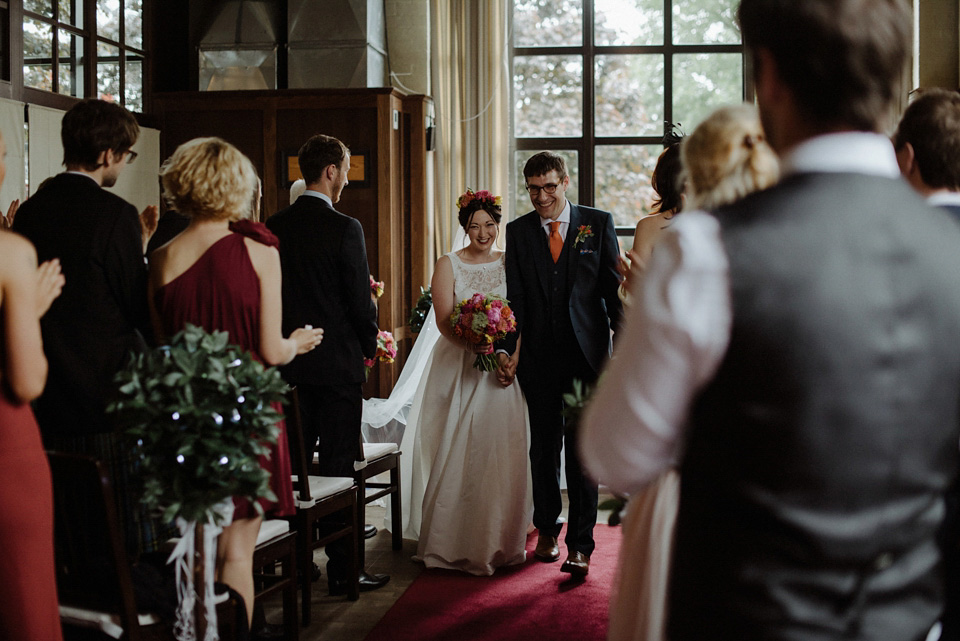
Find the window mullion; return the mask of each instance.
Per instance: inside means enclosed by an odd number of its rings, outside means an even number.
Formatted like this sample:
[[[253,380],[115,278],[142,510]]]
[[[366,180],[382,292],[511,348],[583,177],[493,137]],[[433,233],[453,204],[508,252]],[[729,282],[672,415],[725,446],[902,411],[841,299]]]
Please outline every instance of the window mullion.
[[[582,150],[579,156],[579,172],[580,176],[579,199],[582,204],[593,207],[595,200],[594,172],[595,108],[595,58],[594,49],[595,29],[594,0],[584,0],[583,15],[583,48],[582,52],[583,68],[583,101]]]

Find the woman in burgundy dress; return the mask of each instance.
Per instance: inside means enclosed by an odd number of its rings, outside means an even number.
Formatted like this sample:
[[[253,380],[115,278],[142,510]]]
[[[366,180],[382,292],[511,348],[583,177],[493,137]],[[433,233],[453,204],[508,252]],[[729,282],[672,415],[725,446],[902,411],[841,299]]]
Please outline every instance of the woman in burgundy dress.
[[[208,330],[228,331],[231,343],[239,345],[267,365],[281,365],[316,347],[322,339],[323,329],[300,328],[284,339],[281,332],[281,271],[276,239],[262,224],[250,221],[260,187],[252,163],[233,146],[219,138],[200,138],[182,144],[160,169],[165,200],[176,210],[191,218],[188,228],[151,254],[149,292],[153,322],[158,338],[168,338],[190,323]],[[234,519],[218,538],[217,580],[235,588],[245,599],[249,621],[252,617],[253,595],[252,559],[261,519],[251,502],[236,497]],[[294,513],[290,463],[285,429],[281,423],[281,433],[268,458],[261,458],[260,465],[271,473],[271,488],[279,501],[259,500],[267,516],[282,516]]]
[[[62,638],[58,609],[54,563],[53,498],[51,478],[38,427],[28,403],[40,395],[46,382],[47,363],[43,350],[39,320],[62,289],[64,281],[58,261],[49,261],[37,268],[36,252],[30,242],[12,232],[0,230],[0,408],[0,562],[0,639],[7,641],[58,641]],[[5,146],[0,136],[0,183],[5,175]]]

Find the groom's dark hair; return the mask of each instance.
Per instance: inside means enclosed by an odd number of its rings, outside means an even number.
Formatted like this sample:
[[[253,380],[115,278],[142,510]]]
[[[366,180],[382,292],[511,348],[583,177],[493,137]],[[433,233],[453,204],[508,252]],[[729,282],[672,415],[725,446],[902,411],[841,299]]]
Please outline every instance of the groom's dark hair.
[[[525,180],[533,177],[545,175],[551,171],[556,170],[561,180],[567,176],[566,164],[562,157],[554,153],[547,151],[536,153],[527,161],[524,167],[523,173]]]

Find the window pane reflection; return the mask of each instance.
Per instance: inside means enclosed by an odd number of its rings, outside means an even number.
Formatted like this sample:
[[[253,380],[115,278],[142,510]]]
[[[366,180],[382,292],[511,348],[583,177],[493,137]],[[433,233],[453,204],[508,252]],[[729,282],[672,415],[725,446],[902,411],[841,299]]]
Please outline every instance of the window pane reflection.
[[[673,90],[673,107],[674,121],[682,123],[684,132],[690,133],[708,114],[721,105],[743,102],[743,85],[742,58],[740,54],[682,54],[674,57]]]
[[[140,56],[127,55],[125,63],[125,72],[124,103],[127,109],[137,112],[143,112],[143,60]]]
[[[59,12],[58,18],[60,22],[83,28],[83,17],[82,4],[83,0],[58,0]]]
[[[120,0],[97,0],[97,34],[106,38],[120,42]]]
[[[595,131],[598,136],[625,136],[656,135],[661,131],[664,111],[663,86],[664,56],[658,55],[601,55],[596,57],[595,87]]]
[[[662,145],[603,145],[595,147],[595,201],[597,207],[612,212],[616,226],[635,226],[638,220],[649,213],[655,193],[651,185],[651,176],[662,149]]]
[[[736,24],[735,15],[738,0],[686,0],[679,2],[675,0],[673,4],[673,30],[674,42],[678,44],[739,44],[741,40],[739,30]]]
[[[100,99],[117,103],[121,103],[120,90],[120,52],[118,47],[101,42],[97,44],[97,92]]]
[[[143,19],[142,0],[126,0],[124,6],[125,34],[125,44],[139,49],[143,49],[143,40],[142,27]]]
[[[53,17],[53,7],[52,0],[24,0],[23,5],[24,10],[36,13],[48,17]]]
[[[583,42],[582,24],[583,9],[582,0],[514,0],[514,46],[521,47],[572,45],[580,46]]]
[[[53,55],[53,30],[51,25],[25,16],[23,22],[24,60],[23,70],[25,86],[53,91],[52,59]]]
[[[663,0],[595,0],[595,44],[603,46],[610,45],[633,45],[637,46],[652,45],[662,45],[664,37],[663,26]]]
[[[582,108],[583,100],[582,81],[583,75],[582,56],[515,56],[514,61],[514,88],[516,137],[548,136],[553,137],[582,135]]]
[[[58,92],[62,94],[79,97],[84,97],[83,78],[83,70],[85,63],[83,56],[83,38],[60,29],[58,33],[58,60],[59,64],[58,79]]]
[[[516,178],[518,187],[516,198],[514,202],[514,219],[534,210],[528,193],[524,190],[525,184],[523,169],[528,159],[543,150],[516,150],[515,155]],[[566,193],[567,199],[575,203],[579,201],[578,195],[579,181],[579,167],[578,152],[574,150],[550,150],[564,159],[570,179],[570,184]]]

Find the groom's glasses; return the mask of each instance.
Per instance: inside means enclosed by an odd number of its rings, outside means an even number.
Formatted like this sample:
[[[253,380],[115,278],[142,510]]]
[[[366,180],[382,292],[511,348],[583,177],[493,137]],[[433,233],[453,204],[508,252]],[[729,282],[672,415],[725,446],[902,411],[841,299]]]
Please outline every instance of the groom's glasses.
[[[546,184],[541,187],[534,185],[526,185],[525,189],[531,197],[536,197],[542,191],[549,195],[551,195],[555,193],[559,185],[557,184]]]

